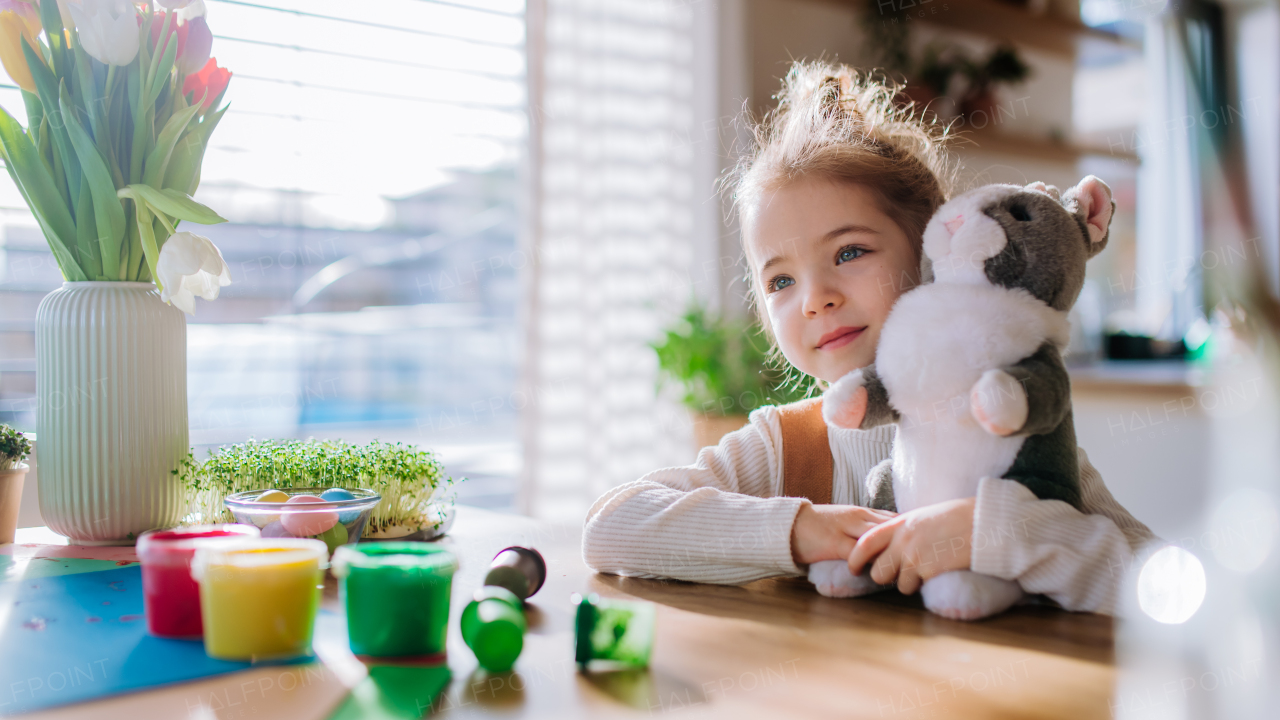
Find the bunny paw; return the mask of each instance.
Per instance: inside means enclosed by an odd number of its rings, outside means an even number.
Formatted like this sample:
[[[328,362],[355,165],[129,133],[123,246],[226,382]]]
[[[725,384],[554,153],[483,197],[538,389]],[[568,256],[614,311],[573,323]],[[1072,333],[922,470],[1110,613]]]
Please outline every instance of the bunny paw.
[[[970,402],[971,412],[976,421],[989,433],[999,436],[1008,436],[1023,428],[1028,416],[1028,405],[1026,393],[1019,382],[1012,376],[1001,370],[987,370],[971,389]]]
[[[1017,603],[1025,595],[1020,585],[1015,582],[963,570],[944,573],[926,582],[920,591],[926,608],[943,617],[956,620],[976,620],[999,613]]]
[[[813,583],[820,594],[828,597],[845,598],[862,596],[884,588],[870,579],[869,574],[854,575],[850,573],[847,562],[843,560],[828,560],[811,564],[809,570],[809,580]]]
[[[865,417],[868,403],[868,395],[862,370],[856,370],[841,378],[827,390],[823,397],[823,416],[828,425],[849,429],[858,429]]]

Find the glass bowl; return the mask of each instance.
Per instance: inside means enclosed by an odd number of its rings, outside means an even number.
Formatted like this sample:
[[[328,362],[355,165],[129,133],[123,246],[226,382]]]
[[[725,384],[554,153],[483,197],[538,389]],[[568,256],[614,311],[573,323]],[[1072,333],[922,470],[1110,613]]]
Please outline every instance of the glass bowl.
[[[281,488],[273,490],[259,490],[236,493],[227,497],[224,502],[238,522],[259,527],[263,538],[313,538],[325,542],[331,553],[339,546],[358,542],[375,507],[381,500],[380,495],[369,490],[342,488]],[[310,501],[297,501],[292,499],[301,496],[320,497],[323,492],[336,489],[344,490],[352,495],[353,499]],[[258,500],[265,492],[282,492],[289,497],[290,501],[264,502]]]

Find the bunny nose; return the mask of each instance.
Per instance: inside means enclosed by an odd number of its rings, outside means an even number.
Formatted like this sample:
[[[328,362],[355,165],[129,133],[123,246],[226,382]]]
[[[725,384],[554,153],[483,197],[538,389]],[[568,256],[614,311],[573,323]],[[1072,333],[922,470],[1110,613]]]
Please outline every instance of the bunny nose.
[[[944,224],[949,234],[954,235],[964,223],[964,215],[960,215],[944,223]]]

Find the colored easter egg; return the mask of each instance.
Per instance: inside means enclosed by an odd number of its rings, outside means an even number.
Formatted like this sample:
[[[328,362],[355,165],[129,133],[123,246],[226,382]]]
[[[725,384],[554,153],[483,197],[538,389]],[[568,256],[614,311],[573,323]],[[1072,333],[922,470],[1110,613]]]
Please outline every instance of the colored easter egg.
[[[326,531],[316,536],[316,538],[325,542],[331,554],[338,547],[345,544],[348,540],[348,533],[346,527],[340,523],[335,525]]]
[[[268,538],[282,538],[293,537],[293,535],[287,531],[279,520],[267,524],[261,529],[261,537]]]
[[[286,530],[298,537],[307,537],[321,534],[333,527],[338,521],[338,514],[331,511],[319,510],[314,511],[282,513],[280,521]],[[321,503],[325,502],[321,498],[310,495],[297,495],[289,499],[288,504]]]
[[[320,497],[324,500],[330,502],[349,500],[353,500],[356,496],[348,490],[341,488],[331,488],[324,491]],[[353,522],[360,516],[361,510],[346,510],[339,513],[338,521],[345,525]]]
[[[279,490],[272,489],[264,492],[255,499],[256,502],[264,502],[283,503],[289,501],[289,496],[285,493]],[[251,517],[255,525],[260,528],[265,528],[265,526],[280,519],[280,514],[260,515],[255,514]]]

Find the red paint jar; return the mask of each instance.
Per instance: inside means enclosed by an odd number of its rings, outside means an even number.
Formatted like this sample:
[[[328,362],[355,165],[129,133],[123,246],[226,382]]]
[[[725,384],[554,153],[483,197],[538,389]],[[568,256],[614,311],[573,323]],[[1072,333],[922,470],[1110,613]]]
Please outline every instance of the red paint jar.
[[[136,550],[141,566],[145,613],[149,633],[162,637],[200,639],[203,634],[199,587],[191,574],[191,561],[197,548],[259,536],[260,530],[252,525],[224,524],[186,527],[148,531],[139,537]]]

